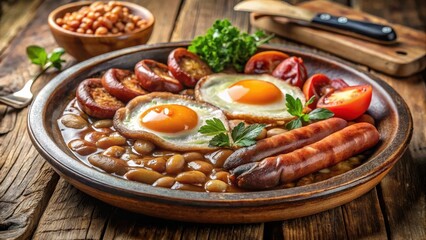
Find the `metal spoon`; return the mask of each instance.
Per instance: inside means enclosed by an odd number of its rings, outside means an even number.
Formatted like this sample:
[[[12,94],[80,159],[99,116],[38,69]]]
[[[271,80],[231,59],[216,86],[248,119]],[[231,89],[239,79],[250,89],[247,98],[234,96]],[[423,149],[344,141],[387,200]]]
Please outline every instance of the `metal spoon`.
[[[10,106],[17,109],[21,109],[27,106],[31,103],[33,96],[31,89],[33,83],[50,67],[46,65],[39,73],[27,82],[25,84],[23,88],[18,91],[5,96],[0,96],[0,102],[1,102]]]

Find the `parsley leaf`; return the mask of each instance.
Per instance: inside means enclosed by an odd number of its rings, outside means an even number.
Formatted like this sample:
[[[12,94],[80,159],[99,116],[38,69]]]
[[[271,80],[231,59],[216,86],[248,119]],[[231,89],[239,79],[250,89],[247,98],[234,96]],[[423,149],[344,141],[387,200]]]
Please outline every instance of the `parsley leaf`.
[[[274,36],[267,36],[263,31],[258,31],[254,34],[250,35],[244,32],[240,32],[236,27],[232,26],[229,20],[225,19],[223,20],[216,20],[212,27],[208,29],[205,35],[196,37],[188,48],[189,51],[196,54],[209,65],[214,72],[219,72],[228,66],[233,66],[237,71],[241,72],[244,68],[246,62],[256,51],[258,46],[267,42]]]
[[[217,135],[216,135],[210,140],[209,145],[211,146],[226,147],[230,147],[231,145],[229,137],[227,134],[222,132]]]
[[[290,114],[294,116],[301,117],[303,114],[303,106],[301,101],[299,98],[295,99],[292,95],[288,94],[286,94],[286,104],[287,110]]]
[[[308,114],[310,120],[320,120],[330,118],[334,116],[333,112],[330,111],[326,109],[322,108],[318,108],[316,109],[315,109]]]
[[[227,132],[227,130],[221,120],[216,118],[212,118],[214,119],[210,119],[206,120],[206,125],[203,125],[199,130],[200,133],[207,135],[216,135],[222,133]]]
[[[237,147],[250,146],[256,143],[256,138],[261,132],[265,128],[265,124],[253,124],[246,127],[244,123],[240,123],[232,129],[231,133],[228,131],[220,120],[216,118],[206,120],[206,124],[201,127],[198,132],[202,133],[202,134],[214,136],[209,143],[210,146],[227,147]]]
[[[256,143],[255,139],[261,132],[266,125],[262,124],[252,124],[246,127],[245,127],[244,123],[240,122],[237,126],[232,129],[231,135],[235,145],[241,147],[246,146],[250,146]]]
[[[53,52],[48,55],[48,59],[52,64],[52,66],[59,70],[61,70],[62,66],[62,63],[66,61],[62,59],[61,60],[61,56],[65,53],[65,50],[61,48],[57,48],[53,50]]]
[[[323,120],[334,116],[334,113],[328,110],[329,109],[319,108],[315,109],[309,113],[304,113],[303,108],[311,104],[315,100],[315,96],[311,97],[305,104],[304,106],[299,98],[295,99],[292,95],[286,94],[286,106],[289,113],[297,118],[287,123],[285,126],[288,130],[299,128],[303,126],[303,124],[313,120]]]
[[[290,129],[294,129],[302,127],[302,122],[300,118],[295,118],[297,119],[294,119],[286,124],[285,127],[290,130]]]
[[[60,71],[62,67],[62,63],[66,61],[60,58],[65,53],[64,49],[60,48],[54,49],[52,53],[47,54],[46,50],[42,47],[35,45],[31,45],[26,48],[26,52],[29,59],[33,64],[39,65],[42,69],[41,73],[45,72],[48,69],[53,66],[54,67]]]
[[[26,48],[27,55],[33,64],[39,65],[43,67],[46,65],[48,59],[47,54],[47,53],[44,48],[43,48],[39,46],[30,46]]]

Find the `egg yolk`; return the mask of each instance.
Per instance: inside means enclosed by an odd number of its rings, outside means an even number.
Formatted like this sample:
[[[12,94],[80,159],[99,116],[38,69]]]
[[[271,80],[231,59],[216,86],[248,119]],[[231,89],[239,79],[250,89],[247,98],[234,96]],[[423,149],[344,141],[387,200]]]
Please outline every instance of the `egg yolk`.
[[[185,106],[174,104],[167,104],[153,107],[146,110],[140,117],[141,125],[147,128],[158,132],[169,133],[176,133],[187,130],[193,129],[198,123],[198,116],[196,112],[192,109]]]
[[[249,104],[253,104],[260,105],[272,103],[278,101],[282,99],[282,93],[278,87],[271,83],[266,81],[249,79],[247,80],[242,80],[235,83],[227,88],[228,94],[233,101],[241,103]]]

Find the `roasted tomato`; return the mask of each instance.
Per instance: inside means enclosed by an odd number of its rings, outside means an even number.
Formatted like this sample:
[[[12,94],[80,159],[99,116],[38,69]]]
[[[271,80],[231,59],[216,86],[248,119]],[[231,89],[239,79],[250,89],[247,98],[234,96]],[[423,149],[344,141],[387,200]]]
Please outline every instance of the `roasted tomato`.
[[[188,87],[194,87],[198,81],[198,80],[207,75],[211,74],[212,72],[208,65],[204,62],[195,54],[190,52],[184,48],[177,48],[170,53],[168,57],[168,66],[170,71],[174,77],[178,80],[184,85]]]
[[[265,51],[256,54],[251,57],[248,61],[245,66],[244,73],[249,74],[262,74],[264,73],[271,74],[278,64],[282,63],[281,62],[289,57],[287,54],[277,51]]]
[[[127,102],[137,96],[149,93],[143,89],[140,85],[136,77],[131,71],[127,70],[112,68],[105,72],[102,78],[102,85],[111,95],[124,102]]]
[[[125,106],[125,104],[117,99],[113,96],[108,93],[103,87],[101,83],[101,79],[97,78],[90,78],[92,79],[87,79],[80,83],[77,89],[76,93],[76,97],[80,107],[84,112],[90,116],[97,118],[103,119],[108,118],[112,118],[118,109]]]
[[[357,118],[361,116],[368,108],[370,104],[372,96],[372,85],[359,85],[355,86],[347,87],[335,90],[321,97],[318,102],[317,105],[318,108],[324,108],[328,109],[334,113],[335,117],[339,117],[348,120],[352,120]]]
[[[169,70],[167,65],[151,60],[146,59],[141,61],[136,64],[135,68],[135,72],[136,76],[140,83],[143,88],[151,92],[156,91],[164,91],[168,92],[177,93],[183,89],[183,85],[176,79],[169,74]]]
[[[284,60],[276,67],[272,73],[273,76],[282,79],[288,83],[294,86],[301,88],[303,87],[303,85],[307,78],[307,71],[302,59],[298,57],[291,57]]]
[[[317,102],[320,97],[325,95],[328,93],[340,88],[348,87],[348,85],[344,80],[340,79],[330,80],[326,75],[322,74],[316,74],[312,76],[304,83],[303,88],[302,90],[307,100],[308,99],[309,99],[313,96],[317,97],[316,98],[313,104],[312,104],[308,107],[315,108]]]

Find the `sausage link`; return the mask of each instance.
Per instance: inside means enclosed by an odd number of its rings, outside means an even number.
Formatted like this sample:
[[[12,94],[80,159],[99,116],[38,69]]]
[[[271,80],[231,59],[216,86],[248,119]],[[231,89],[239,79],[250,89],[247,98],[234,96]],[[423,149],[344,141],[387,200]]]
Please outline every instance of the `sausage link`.
[[[227,158],[223,166],[226,169],[231,169],[243,164],[251,162],[256,162],[267,157],[290,152],[312,143],[316,142],[333,133],[342,129],[347,126],[347,122],[345,120],[338,118],[332,118],[318,122],[296,129],[283,133],[258,141],[255,145],[237,150]]]
[[[378,131],[373,125],[366,123],[356,123],[345,128],[319,141],[289,153],[263,159],[262,162],[250,163],[237,167],[232,173],[231,179],[236,182],[239,187],[251,189],[265,189],[277,186],[281,183],[287,183],[309,174],[331,166],[350,157],[360,153],[372,147],[378,143],[380,137]]]

